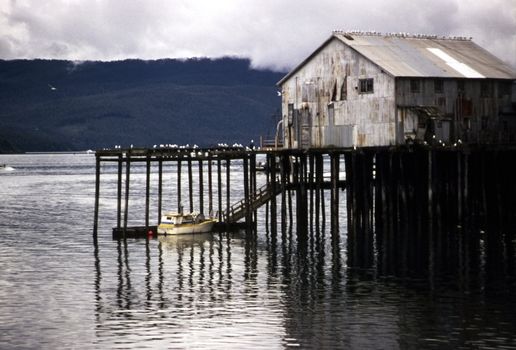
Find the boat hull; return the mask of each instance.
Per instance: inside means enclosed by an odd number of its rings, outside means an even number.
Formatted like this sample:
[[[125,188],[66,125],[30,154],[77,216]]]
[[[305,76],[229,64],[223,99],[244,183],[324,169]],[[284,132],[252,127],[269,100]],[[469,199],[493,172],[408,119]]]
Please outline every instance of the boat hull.
[[[204,233],[210,232],[214,226],[215,220],[207,220],[200,223],[190,224],[159,224],[157,231],[158,234],[169,235],[187,234]]]

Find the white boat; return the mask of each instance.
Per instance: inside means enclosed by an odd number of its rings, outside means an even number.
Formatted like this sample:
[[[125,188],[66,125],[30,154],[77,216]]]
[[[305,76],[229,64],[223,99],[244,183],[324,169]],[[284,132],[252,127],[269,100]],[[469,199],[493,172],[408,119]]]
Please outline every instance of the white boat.
[[[210,232],[215,224],[216,220],[212,218],[207,218],[202,214],[197,212],[187,213],[168,212],[162,215],[160,224],[158,225],[157,234],[171,235],[184,234],[203,233]]]
[[[7,164],[0,164],[0,172],[7,172],[14,171],[14,168],[6,165]]]

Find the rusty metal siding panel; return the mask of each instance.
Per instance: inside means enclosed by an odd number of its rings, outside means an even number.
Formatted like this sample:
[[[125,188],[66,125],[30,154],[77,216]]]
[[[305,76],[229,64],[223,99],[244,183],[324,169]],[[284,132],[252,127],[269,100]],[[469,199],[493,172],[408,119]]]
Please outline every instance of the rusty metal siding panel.
[[[328,147],[352,147],[357,145],[356,125],[340,125],[342,126],[324,127],[322,128],[322,132],[324,140],[324,144]]]

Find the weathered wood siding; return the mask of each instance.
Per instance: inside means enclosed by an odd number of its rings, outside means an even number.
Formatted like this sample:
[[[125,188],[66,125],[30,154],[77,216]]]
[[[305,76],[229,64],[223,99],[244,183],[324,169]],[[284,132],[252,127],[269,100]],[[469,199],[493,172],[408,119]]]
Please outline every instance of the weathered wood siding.
[[[282,84],[282,106],[285,129],[284,144],[288,148],[372,146],[390,145],[396,143],[395,118],[396,114],[395,91],[395,80],[370,61],[335,38],[326,45],[294,74]],[[373,92],[360,93],[360,80],[373,78]]]
[[[407,134],[415,127],[417,128],[417,117],[406,109],[415,106],[433,106],[439,108],[443,115],[451,119],[451,140],[461,139],[470,143],[493,142],[500,142],[509,141],[509,137],[514,137],[516,129],[515,121],[508,115],[511,111],[511,98],[512,82],[507,80],[481,79],[442,79],[426,78],[422,79],[396,78],[396,96],[398,120],[404,125],[400,128]],[[413,91],[411,84],[416,79],[419,83],[420,91]],[[436,81],[442,81],[442,91],[435,92]]]

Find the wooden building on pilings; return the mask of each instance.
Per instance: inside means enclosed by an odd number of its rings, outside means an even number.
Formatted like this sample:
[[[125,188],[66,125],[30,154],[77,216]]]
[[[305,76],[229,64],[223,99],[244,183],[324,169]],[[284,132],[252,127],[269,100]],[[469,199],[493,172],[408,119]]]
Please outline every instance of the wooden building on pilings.
[[[459,141],[471,144],[516,143],[516,96],[512,91],[516,77],[514,69],[467,38],[418,35],[347,32],[336,31],[308,57],[277,83],[282,93],[283,141],[286,148],[370,147],[402,145],[408,142],[440,142],[451,144]]]

